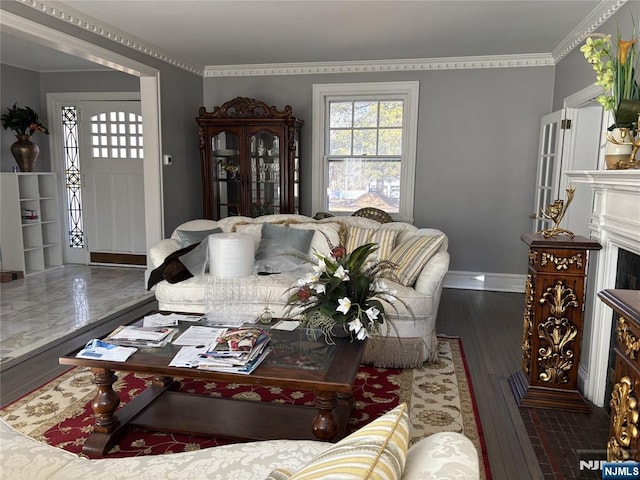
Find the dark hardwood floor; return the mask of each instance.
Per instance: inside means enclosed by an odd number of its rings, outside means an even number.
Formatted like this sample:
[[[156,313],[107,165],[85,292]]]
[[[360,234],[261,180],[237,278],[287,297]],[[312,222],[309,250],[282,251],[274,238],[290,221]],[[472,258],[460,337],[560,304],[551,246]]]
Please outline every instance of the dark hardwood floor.
[[[508,385],[508,377],[520,368],[522,325],[524,294],[450,289],[444,289],[438,317],[438,333],[461,337],[474,390],[487,448],[491,471],[495,480],[520,480],[549,479],[558,480],[578,478],[554,465],[554,461],[545,462],[539,436],[527,433],[527,426],[531,427],[531,417],[521,412],[515,401]],[[125,312],[123,316],[110,321],[98,330],[82,332],[81,336],[40,352],[28,360],[5,369],[0,373],[1,399],[4,405],[65,370],[58,364],[57,357],[79,347],[90,338],[105,335],[116,321],[122,322],[145,313],[138,310]],[[558,423],[558,416],[562,417],[563,412],[552,414],[534,414],[539,429],[545,429],[544,421]],[[591,423],[595,418],[599,423],[607,422],[608,416],[598,409],[593,416],[585,416],[584,431],[591,427]],[[578,436],[566,431],[564,442],[573,450],[582,448]],[[606,437],[602,440],[591,435],[591,442],[606,445]]]
[[[444,289],[438,319],[438,332],[461,337],[474,390],[486,443],[491,471],[495,480],[529,479],[564,480],[601,478],[600,472],[579,471],[579,457],[601,459],[608,439],[609,414],[603,409],[591,404],[591,414],[579,414],[560,411],[518,407],[508,384],[509,376],[520,369],[524,294],[450,289]],[[584,452],[594,452],[591,456],[584,457]]]
[[[492,475],[495,480],[536,479],[544,478],[537,459],[507,382],[508,377],[520,367],[522,328],[522,317],[524,305],[524,294],[451,289],[444,289],[438,317],[438,333],[457,336],[461,338],[475,394],[487,448]]]

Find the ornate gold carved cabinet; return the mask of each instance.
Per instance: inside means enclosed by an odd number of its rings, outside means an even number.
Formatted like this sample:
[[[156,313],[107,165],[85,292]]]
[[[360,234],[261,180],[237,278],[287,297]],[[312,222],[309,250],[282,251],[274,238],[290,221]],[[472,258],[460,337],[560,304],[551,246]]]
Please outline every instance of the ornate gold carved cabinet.
[[[618,317],[616,321],[613,340],[615,360],[614,384],[610,400],[611,412],[609,440],[607,446],[607,461],[620,461],[629,460],[640,461],[639,426],[640,407],[638,403],[640,395],[640,290],[603,290],[598,295],[602,301],[613,309]]]
[[[557,409],[587,413],[590,409],[577,389],[577,381],[583,323],[584,287],[585,283],[588,251],[602,248],[597,242],[578,236],[571,238],[563,236],[547,238],[539,234],[524,234],[520,239],[529,246],[528,259],[528,272],[525,293],[525,308],[523,317],[522,358],[522,368],[508,379],[519,406]]]
[[[236,97],[209,112],[202,106],[197,118],[201,164],[203,197],[203,214],[205,218],[217,220],[228,216],[240,215],[254,217],[267,214],[288,213],[299,213],[299,177],[300,155],[299,137],[303,121],[294,117],[290,105],[281,111],[258,100],[242,97]]]

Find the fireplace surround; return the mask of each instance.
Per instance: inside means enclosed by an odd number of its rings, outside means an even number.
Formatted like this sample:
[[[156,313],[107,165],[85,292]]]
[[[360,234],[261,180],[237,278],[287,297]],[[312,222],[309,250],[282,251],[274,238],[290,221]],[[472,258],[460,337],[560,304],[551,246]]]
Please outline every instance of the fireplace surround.
[[[615,288],[618,269],[619,250],[623,250],[640,255],[640,170],[601,170],[596,171],[573,171],[565,172],[569,183],[582,184],[578,188],[590,187],[593,191],[593,206],[589,222],[589,237],[602,244],[602,250],[590,260],[585,301],[585,318],[582,346],[582,358],[579,371],[578,385],[585,397],[600,407],[604,406],[611,336],[612,310],[597,298],[597,292],[607,289]]]

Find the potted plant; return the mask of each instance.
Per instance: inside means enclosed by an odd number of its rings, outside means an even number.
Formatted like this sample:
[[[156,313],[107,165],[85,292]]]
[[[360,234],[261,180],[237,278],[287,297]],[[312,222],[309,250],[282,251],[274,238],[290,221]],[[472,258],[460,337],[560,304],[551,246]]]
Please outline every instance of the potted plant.
[[[287,313],[300,315],[309,335],[314,339],[320,331],[328,343],[333,343],[333,336],[351,336],[362,341],[373,333],[378,333],[386,320],[394,328],[384,307],[385,303],[395,310],[394,302],[399,300],[411,314],[411,308],[396,295],[396,291],[389,289],[383,280],[382,276],[393,276],[394,264],[384,260],[380,261],[372,260],[371,254],[377,250],[378,245],[374,243],[367,243],[348,253],[344,246],[332,247],[330,255],[326,256],[315,253],[316,261],[312,272],[299,280],[287,302]]]
[[[45,134],[49,134],[48,129],[42,124],[37,113],[31,107],[18,107],[15,102],[14,105],[7,109],[7,113],[2,114],[1,119],[3,128],[13,130],[16,135],[17,141],[11,145],[11,151],[21,171],[26,172],[32,171],[39,153],[39,147],[30,141],[31,135],[36,132],[40,132]]]
[[[605,92],[597,97],[597,101],[608,111],[612,112],[615,122],[608,128],[612,133],[607,135],[607,154],[613,156],[607,159],[608,163],[613,159],[613,165],[608,168],[628,168],[636,163],[635,158],[637,148],[635,139],[638,133],[638,118],[640,114],[640,88],[637,77],[639,57],[637,49],[638,35],[634,25],[631,38],[627,40],[622,39],[619,32],[615,43],[610,35],[594,34],[586,39],[585,43],[580,49],[596,73],[596,80],[594,84],[602,87]]]

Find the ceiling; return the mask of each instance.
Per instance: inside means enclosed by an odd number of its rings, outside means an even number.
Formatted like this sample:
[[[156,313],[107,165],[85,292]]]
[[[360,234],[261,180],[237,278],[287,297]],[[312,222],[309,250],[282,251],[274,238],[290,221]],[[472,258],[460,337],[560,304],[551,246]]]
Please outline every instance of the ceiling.
[[[296,63],[301,62],[340,62],[536,54],[549,54],[574,34],[574,30],[603,2],[599,0],[512,0],[490,1],[477,0],[375,1],[338,1],[152,0],[69,0],[54,3],[45,1],[68,13],[110,30],[200,69],[210,66]],[[22,39],[18,40],[3,32],[0,38],[2,62],[37,71],[53,71],[99,69],[97,65],[57,52],[51,51]]]

